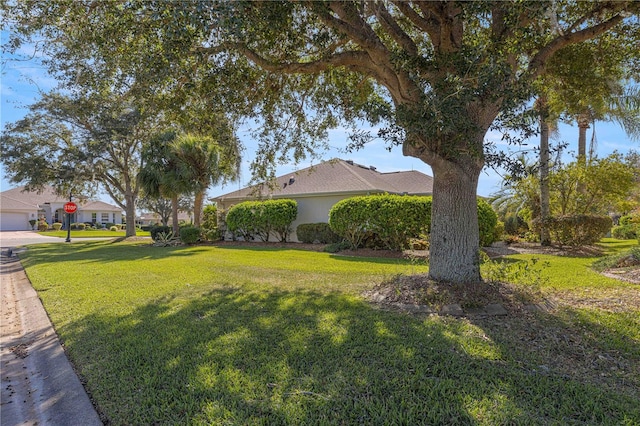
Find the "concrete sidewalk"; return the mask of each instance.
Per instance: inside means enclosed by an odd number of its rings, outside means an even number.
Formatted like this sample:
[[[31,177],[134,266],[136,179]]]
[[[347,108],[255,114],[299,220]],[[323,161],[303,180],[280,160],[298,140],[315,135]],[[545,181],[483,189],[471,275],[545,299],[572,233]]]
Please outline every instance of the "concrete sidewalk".
[[[1,362],[0,422],[3,426],[22,425],[103,425],[89,398],[67,358],[41,302],[26,275],[17,256],[7,257],[4,249],[1,258],[0,287],[0,350]]]

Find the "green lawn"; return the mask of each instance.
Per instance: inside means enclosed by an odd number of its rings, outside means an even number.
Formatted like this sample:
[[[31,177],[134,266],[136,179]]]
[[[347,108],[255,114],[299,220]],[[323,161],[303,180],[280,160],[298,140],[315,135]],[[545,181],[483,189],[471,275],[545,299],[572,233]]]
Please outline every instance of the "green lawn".
[[[86,242],[69,245],[34,245],[21,255],[28,274],[100,412],[110,424],[322,425],[381,424],[640,424],[640,312],[636,309],[613,311],[565,306],[548,313],[481,320],[417,316],[377,309],[363,300],[359,293],[395,275],[426,272],[426,265],[408,261],[348,257],[290,249],[204,246],[159,248],[135,243]],[[548,257],[549,267],[536,264],[547,278],[542,289],[549,294],[561,294],[587,287],[601,291],[637,291],[638,287],[602,277],[586,268],[594,259]]]
[[[71,230],[71,238],[87,238],[110,237],[117,238],[126,236],[126,231],[95,230]],[[39,232],[40,235],[47,236],[63,238],[67,237],[67,230],[61,230],[59,231],[45,231]],[[147,231],[137,231],[137,236],[142,237],[149,237],[151,232]]]

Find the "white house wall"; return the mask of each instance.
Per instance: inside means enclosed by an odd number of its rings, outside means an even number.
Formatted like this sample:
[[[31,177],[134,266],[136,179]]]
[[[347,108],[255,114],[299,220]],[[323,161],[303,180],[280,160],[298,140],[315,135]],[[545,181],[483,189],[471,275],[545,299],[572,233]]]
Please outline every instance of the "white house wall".
[[[298,215],[292,226],[291,242],[299,242],[295,231],[300,224],[313,223],[328,223],[329,219],[329,212],[333,206],[340,200],[351,197],[346,195],[340,196],[332,195],[334,196],[312,197],[307,197],[295,198],[295,200],[298,204]]]

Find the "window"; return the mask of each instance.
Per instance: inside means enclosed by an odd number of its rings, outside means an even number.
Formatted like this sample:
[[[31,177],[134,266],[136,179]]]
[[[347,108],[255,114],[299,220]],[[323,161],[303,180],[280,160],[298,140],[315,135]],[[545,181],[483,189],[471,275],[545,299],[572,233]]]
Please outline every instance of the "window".
[[[114,213],[112,213],[112,223],[114,223],[115,225],[116,221],[116,214]]]
[[[109,217],[108,213],[101,213],[101,222],[106,223],[108,223],[109,219]]]
[[[92,223],[96,223],[97,219],[97,213],[93,212],[91,215],[91,219]]]

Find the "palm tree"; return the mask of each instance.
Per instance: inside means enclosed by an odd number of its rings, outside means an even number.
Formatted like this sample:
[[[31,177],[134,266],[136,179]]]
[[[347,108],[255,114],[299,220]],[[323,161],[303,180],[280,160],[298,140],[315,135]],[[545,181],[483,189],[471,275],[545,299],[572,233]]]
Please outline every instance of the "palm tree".
[[[174,155],[172,143],[176,140],[176,132],[169,131],[155,136],[147,145],[143,151],[142,156],[143,165],[138,176],[139,181],[143,191],[147,197],[156,198],[163,197],[171,200],[172,210],[172,224],[174,235],[179,235],[178,209],[180,196],[190,191],[187,178],[181,175],[182,169],[179,165],[179,159]]]
[[[232,134],[228,134],[226,139],[221,138],[216,141],[214,137],[194,134],[180,134],[171,145],[172,154],[177,160],[178,172],[183,182],[195,194],[194,207],[194,226],[200,226],[204,198],[209,187],[227,180],[235,180],[239,175],[239,163],[238,142]]]

